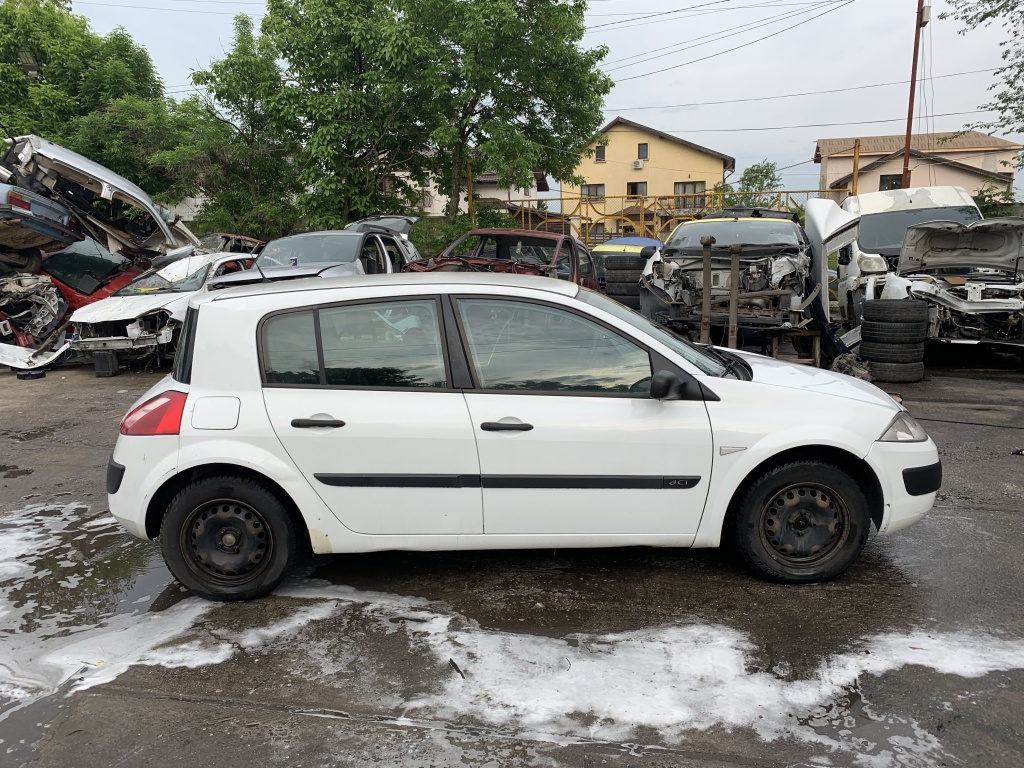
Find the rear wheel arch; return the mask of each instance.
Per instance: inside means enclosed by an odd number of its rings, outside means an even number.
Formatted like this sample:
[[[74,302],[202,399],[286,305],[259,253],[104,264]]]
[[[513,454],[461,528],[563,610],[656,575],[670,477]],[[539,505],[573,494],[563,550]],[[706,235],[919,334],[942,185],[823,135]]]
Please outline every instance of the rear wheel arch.
[[[288,493],[277,483],[266,475],[245,466],[226,463],[216,463],[203,465],[185,470],[176,474],[164,482],[153,496],[147,508],[145,524],[146,535],[151,541],[159,536],[161,524],[169,504],[182,488],[195,481],[213,475],[228,475],[258,482],[274,494],[286,508],[294,526],[298,543],[304,551],[311,551],[309,532],[305,521],[297,505]]]
[[[795,461],[816,461],[830,464],[847,473],[858,483],[868,502],[870,518],[876,529],[880,529],[883,521],[884,511],[884,497],[880,481],[872,468],[863,459],[843,449],[831,446],[809,445],[786,450],[772,456],[751,469],[737,486],[732,495],[723,523],[722,534],[727,533],[731,526],[738,506],[753,483],[766,472]]]

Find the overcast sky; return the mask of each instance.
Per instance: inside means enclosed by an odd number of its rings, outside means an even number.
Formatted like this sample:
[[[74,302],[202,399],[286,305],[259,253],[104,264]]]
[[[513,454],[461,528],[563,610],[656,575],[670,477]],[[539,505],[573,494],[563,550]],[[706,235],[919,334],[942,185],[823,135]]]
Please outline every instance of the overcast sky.
[[[819,166],[810,162],[817,138],[902,134],[905,130],[916,0],[589,0],[587,46],[607,45],[609,50],[603,67],[617,83],[607,99],[606,120],[619,115],[736,157],[738,175],[747,165],[768,158],[782,167],[787,189],[817,189]],[[260,19],[266,6],[259,0],[134,0],[72,0],[73,11],[86,16],[101,35],[121,25],[149,52],[170,94],[180,96],[188,92],[190,71],[205,68],[231,46],[231,16],[241,11]],[[931,77],[919,95],[915,132],[956,130],[987,115],[974,112],[988,100],[987,87],[994,82],[991,70],[999,65],[1000,28],[961,33],[957,22],[938,18],[949,2],[935,0],[930,24],[922,32],[922,73]],[[836,90],[832,94],[787,95]],[[1024,190],[1024,173],[1016,186]]]

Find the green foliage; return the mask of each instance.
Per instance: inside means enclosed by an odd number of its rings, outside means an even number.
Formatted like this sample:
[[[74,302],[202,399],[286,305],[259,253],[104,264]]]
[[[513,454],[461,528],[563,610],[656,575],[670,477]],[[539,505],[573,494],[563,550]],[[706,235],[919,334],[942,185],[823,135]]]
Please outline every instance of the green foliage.
[[[483,228],[516,229],[521,227],[506,210],[484,205],[477,208],[475,212],[476,224],[472,223],[468,214],[459,214],[451,223],[445,218],[420,218],[412,227],[409,234],[410,239],[424,258],[438,256],[447,246],[472,229]],[[467,243],[467,251],[472,246]]]
[[[941,18],[954,18],[966,25],[964,32],[974,28],[996,24],[1002,27],[1006,39],[1000,44],[1003,65],[994,72],[998,83],[991,88],[996,91],[994,99],[980,108],[998,112],[998,117],[994,120],[978,123],[970,127],[992,132],[1017,133],[1024,132],[1024,0],[948,0],[952,10],[942,14]],[[1024,170],[1024,152],[1018,158],[1018,167]]]
[[[763,194],[774,192],[782,188],[782,179],[778,172],[777,164],[766,160],[748,166],[741,175],[736,189],[730,184],[722,182],[716,184],[713,191],[722,196],[722,207],[774,207],[778,202],[779,196],[775,194]]]
[[[425,117],[433,146],[437,148],[433,170],[450,201],[448,221],[454,221],[465,184],[468,160],[477,168],[495,172],[501,185],[527,186],[533,184],[533,172],[539,169],[562,183],[584,183],[575,171],[580,153],[595,139],[602,120],[602,101],[613,82],[597,68],[607,48],[584,49],[580,44],[585,32],[585,0],[424,0],[406,4],[407,19],[434,51],[420,78],[432,91]]]
[[[1013,187],[999,188],[988,184],[982,189],[973,198],[985,219],[1013,215],[1018,205]]]

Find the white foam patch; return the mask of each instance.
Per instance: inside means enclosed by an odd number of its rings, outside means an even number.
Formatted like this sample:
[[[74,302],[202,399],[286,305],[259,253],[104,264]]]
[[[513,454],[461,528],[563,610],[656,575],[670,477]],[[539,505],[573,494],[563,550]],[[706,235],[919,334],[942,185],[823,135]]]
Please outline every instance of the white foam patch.
[[[243,649],[250,650],[269,644],[281,638],[292,635],[298,630],[312,622],[325,619],[332,615],[337,609],[336,601],[324,603],[299,609],[290,616],[266,627],[247,630],[238,636],[237,642]]]

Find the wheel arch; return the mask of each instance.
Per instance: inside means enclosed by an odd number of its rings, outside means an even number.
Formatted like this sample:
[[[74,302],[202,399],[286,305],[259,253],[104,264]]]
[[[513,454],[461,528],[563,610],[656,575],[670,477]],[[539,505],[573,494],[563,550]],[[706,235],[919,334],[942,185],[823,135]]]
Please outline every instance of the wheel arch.
[[[765,472],[790,462],[803,460],[829,463],[850,474],[863,491],[868,503],[870,518],[876,529],[880,529],[883,521],[885,504],[882,486],[875,472],[865,460],[846,450],[834,446],[820,445],[805,445],[784,450],[764,460],[748,472],[737,486],[730,499],[723,522],[722,533],[728,531],[742,497],[753,482]]]
[[[304,518],[295,502],[290,495],[281,485],[262,473],[251,468],[236,464],[226,463],[212,463],[201,465],[180,471],[163,482],[150,501],[146,511],[145,524],[146,535],[151,540],[158,537],[163,516],[169,503],[180,490],[190,483],[205,477],[216,475],[233,475],[243,479],[257,481],[274,493],[286,508],[298,535],[300,546],[309,551],[311,548],[309,530]]]

